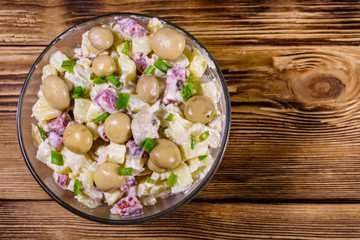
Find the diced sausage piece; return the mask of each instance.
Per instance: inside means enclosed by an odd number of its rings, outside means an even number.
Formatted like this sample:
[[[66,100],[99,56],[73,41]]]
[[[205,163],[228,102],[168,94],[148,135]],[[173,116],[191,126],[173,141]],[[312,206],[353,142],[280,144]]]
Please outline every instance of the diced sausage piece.
[[[126,217],[135,216],[143,214],[143,208],[139,201],[138,200],[135,195],[129,195],[119,200],[114,206],[116,210],[116,212],[122,216],[122,217]]]
[[[124,193],[129,190],[130,187],[136,185],[137,183],[136,179],[134,178],[136,177],[131,177],[133,178],[126,178],[125,183],[120,187],[120,191]]]
[[[49,142],[50,146],[54,147],[55,149],[59,150],[62,144],[63,140],[63,138],[56,133],[54,132],[50,132],[47,134],[47,138]]]
[[[133,56],[133,60],[135,63],[137,70],[141,73],[142,73],[149,67],[150,63],[150,59],[143,53],[135,53]]]
[[[179,89],[179,83],[182,83],[186,81],[186,77],[188,74],[188,70],[184,68],[178,67],[174,68],[172,68],[167,71],[166,80],[166,87],[162,101],[166,105],[173,103],[178,103],[179,101],[176,97],[176,93]]]
[[[64,187],[66,186],[68,179],[68,175],[64,174],[58,174],[57,183],[59,186]]]
[[[109,89],[105,89],[105,90],[99,93],[94,99],[95,102],[105,111],[110,113],[110,114],[114,113],[119,112],[116,108],[117,96]]]
[[[126,144],[126,154],[129,156],[142,156],[144,152],[144,149],[139,146],[135,143],[136,142],[132,140],[128,140]]]
[[[152,138],[150,139],[159,138],[158,131],[157,131],[159,126],[158,121],[158,119],[150,113],[146,111],[142,111],[136,114],[135,114],[132,120],[131,127],[135,143],[138,144],[146,138]]]
[[[67,126],[72,120],[68,113],[66,112],[65,111],[62,115],[52,120],[48,125],[50,129],[50,131],[55,133],[60,136],[63,136],[63,134]]]
[[[134,20],[130,18],[125,18],[120,20],[116,23],[120,26],[119,27],[121,34],[126,38],[124,39],[132,40],[132,39],[144,36],[149,33],[149,30]]]

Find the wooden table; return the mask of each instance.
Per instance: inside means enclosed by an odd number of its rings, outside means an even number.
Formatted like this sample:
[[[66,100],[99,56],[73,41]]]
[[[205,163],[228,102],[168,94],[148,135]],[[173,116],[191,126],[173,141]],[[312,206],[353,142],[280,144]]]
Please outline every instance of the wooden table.
[[[0,237],[13,239],[20,238],[43,239],[88,239],[103,238],[130,239],[141,238],[168,239],[193,238],[198,239],[279,238],[283,239],[348,238],[360,238],[360,33],[360,1],[260,1],[253,3],[246,1],[128,1],[43,1],[1,0],[0,5]],[[163,18],[177,24],[197,37],[213,55],[223,72],[230,92],[232,105],[232,125],[229,143],[221,166],[212,181],[193,201],[176,212],[159,220],[135,226],[115,226],[100,224],[83,219],[62,208],[41,189],[28,170],[22,157],[17,140],[15,119],[18,97],[28,71],[39,54],[52,39],[71,26],[89,18],[112,12],[131,12],[147,14]]]

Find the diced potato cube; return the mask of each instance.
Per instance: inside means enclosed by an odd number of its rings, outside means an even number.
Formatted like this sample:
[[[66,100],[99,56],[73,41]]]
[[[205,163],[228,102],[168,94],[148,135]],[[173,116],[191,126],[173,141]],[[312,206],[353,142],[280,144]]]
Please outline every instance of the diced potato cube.
[[[202,91],[203,95],[209,97],[213,102],[215,106],[216,106],[220,99],[220,93],[218,84],[216,80],[212,80],[212,81],[206,83],[202,83],[201,86]]]
[[[153,33],[157,31],[159,29],[163,27],[163,26],[159,19],[155,18],[152,18],[149,22],[147,28]]]
[[[108,205],[112,205],[116,203],[120,198],[122,196],[122,192],[119,190],[115,190],[111,192],[104,192],[104,195],[105,201]]]
[[[99,206],[100,204],[101,206],[101,202],[98,202],[91,198],[87,195],[80,191],[78,195],[74,197],[77,199],[77,200],[85,205],[90,208],[95,208]]]
[[[133,60],[130,59],[127,55],[120,53],[119,52],[120,57],[119,57],[117,62],[118,64],[118,70],[121,71],[121,79],[126,82],[124,83],[125,86],[127,81],[131,81],[135,79],[136,75],[136,66]]]
[[[203,141],[205,142],[212,148],[216,148],[219,146],[221,137],[219,133],[215,130],[204,125],[200,123],[196,123],[189,129],[189,133],[194,139],[199,140],[199,136],[207,131],[209,132],[208,138],[205,140]]]
[[[191,159],[201,155],[205,155],[208,151],[208,144],[205,142],[197,142],[194,149],[191,149],[190,142],[190,137],[187,142],[183,142],[180,146],[180,148],[182,155],[183,159]]]
[[[121,164],[123,163],[125,159],[126,149],[125,145],[119,144],[113,142],[109,142],[111,143],[107,146],[103,146],[99,147],[95,153],[99,156],[98,162],[101,163],[108,161],[117,163]]]
[[[68,60],[70,59],[60,51],[56,51],[50,55],[49,62],[52,66],[56,68],[57,71],[61,72],[65,72],[67,70],[61,67],[63,61]]]
[[[75,120],[82,122],[87,122],[87,115],[90,105],[93,102],[88,99],[74,99],[74,107],[73,111]]]
[[[174,186],[174,187],[179,186],[187,186],[193,182],[193,179],[192,179],[189,167],[184,163],[182,161],[176,168],[172,170],[175,175],[177,175],[177,180]]]
[[[64,165],[70,167],[71,171],[72,172],[68,175],[72,178],[74,178],[77,176],[81,173],[85,172],[90,166],[92,164],[92,160],[90,156],[87,154],[78,154],[71,151],[65,147],[64,146],[60,153],[63,155]]]
[[[88,111],[86,117],[86,121],[89,122],[90,122],[99,116],[104,112],[102,108],[95,103],[93,102],[91,102],[89,106]]]
[[[42,76],[42,82],[47,76],[52,75],[57,75],[57,71],[55,67],[50,64],[48,64],[44,66],[42,70],[43,75]]]
[[[131,112],[132,111],[134,113],[138,113],[138,112],[147,110],[150,106],[150,105],[140,99],[137,95],[131,94],[128,102],[128,106]]]
[[[146,55],[152,51],[151,42],[151,38],[148,36],[144,36],[142,37],[136,38],[132,40],[132,52],[135,53],[143,53]]]
[[[53,108],[49,106],[44,96],[41,96],[34,105],[33,108],[33,116],[39,121],[47,121],[51,119],[55,118],[61,115],[62,112]]]
[[[201,77],[205,71],[207,66],[207,64],[205,60],[205,58],[200,52],[198,49],[195,49],[192,54],[191,59],[191,63],[189,69],[192,74],[195,78],[201,78]]]

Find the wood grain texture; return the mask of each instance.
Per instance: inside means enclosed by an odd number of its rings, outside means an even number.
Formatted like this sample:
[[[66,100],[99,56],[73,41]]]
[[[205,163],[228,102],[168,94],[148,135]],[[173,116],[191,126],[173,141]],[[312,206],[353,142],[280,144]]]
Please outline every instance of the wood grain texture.
[[[173,214],[152,222],[133,226],[116,226],[100,224],[87,221],[63,209],[53,201],[43,201],[41,205],[33,201],[1,201],[0,206],[0,238],[19,239],[31,236],[32,239],[96,239],[100,238],[111,239],[235,239],[333,239],[341,238],[354,239],[360,238],[360,228],[358,223],[360,219],[360,204],[259,204],[237,203],[200,203],[192,202]]]
[[[238,44],[265,45],[292,45],[296,44],[319,45],[339,44],[344,45],[357,45],[360,41],[359,33],[360,25],[360,18],[358,14],[360,7],[359,1],[314,1],[310,2],[304,1],[224,1],[220,4],[216,1],[180,1],[173,0],[167,1],[165,5],[155,1],[138,0],[134,1],[124,1],[120,4],[116,1],[80,1],[76,2],[68,0],[64,1],[2,1],[0,5],[0,26],[2,30],[0,34],[0,45],[47,45],[58,35],[68,28],[75,24],[95,16],[115,12],[130,12],[146,14],[164,18],[182,27],[192,33],[204,43],[234,45]]]
[[[11,239],[23,238],[40,239],[94,239],[100,237],[107,238],[142,239],[257,239],[272,238],[279,239],[360,238],[359,220],[360,204],[360,79],[360,1],[215,1],[208,0],[194,1],[104,1],[56,1],[41,1],[5,0],[0,3],[0,237]],[[228,147],[218,172],[202,192],[189,204],[175,213],[153,222],[136,226],[110,226],[91,222],[76,216],[59,206],[44,192],[31,175],[24,162],[17,141],[15,120],[18,97],[27,74],[36,58],[55,37],[71,26],[95,16],[113,12],[131,12],[147,14],[163,18],[177,24],[198,38],[212,54],[223,72],[231,96],[232,112],[232,125]]]

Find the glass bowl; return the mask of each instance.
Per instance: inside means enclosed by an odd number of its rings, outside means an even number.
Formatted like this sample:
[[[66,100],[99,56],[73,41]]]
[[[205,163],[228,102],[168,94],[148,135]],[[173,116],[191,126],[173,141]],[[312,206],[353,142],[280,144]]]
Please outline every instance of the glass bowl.
[[[145,24],[153,17],[145,15],[128,13],[115,13],[94,18],[76,25],[67,30],[51,42],[39,56],[30,70],[24,83],[19,99],[17,114],[17,129],[19,142],[22,153],[26,163],[30,171],[39,184],[44,190],[48,194],[63,207],[76,214],[87,219],[103,223],[114,224],[134,224],[149,221],[163,216],[172,212],[191,201],[206,185],[214,175],[219,166],[226,148],[230,130],[231,110],[229,94],[227,88],[224,78],[218,66],[211,55],[199,41],[189,33],[177,26],[159,18],[163,25],[167,25],[175,28],[186,36],[186,44],[199,50],[209,58],[215,65],[215,69],[207,68],[205,74],[210,78],[216,78],[219,84],[221,96],[219,105],[218,107],[224,115],[223,124],[223,128],[221,134],[222,138],[220,147],[211,152],[215,160],[211,168],[204,178],[196,183],[189,191],[158,200],[156,204],[152,206],[144,206],[144,214],[139,216],[123,218],[119,215],[111,214],[109,206],[100,206],[94,209],[87,208],[76,200],[73,192],[64,190],[55,183],[52,177],[53,171],[43,163],[35,159],[37,148],[33,142],[31,132],[31,123],[36,123],[35,119],[31,117],[32,111],[32,107],[38,98],[37,93],[41,84],[42,67],[47,64],[50,54],[58,50],[72,56],[74,47],[79,47],[82,34],[93,26],[110,23],[116,17],[122,18],[127,17],[135,18],[139,22]]]

